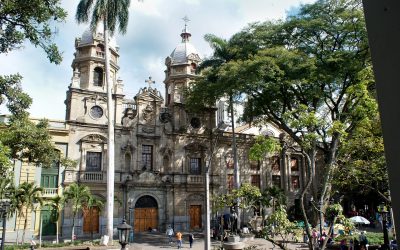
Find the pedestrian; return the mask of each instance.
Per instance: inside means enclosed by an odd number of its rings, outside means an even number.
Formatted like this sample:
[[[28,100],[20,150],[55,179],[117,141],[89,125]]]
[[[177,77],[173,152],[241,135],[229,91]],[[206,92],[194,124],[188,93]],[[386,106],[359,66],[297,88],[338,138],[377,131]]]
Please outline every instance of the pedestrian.
[[[367,232],[363,231],[362,231],[359,237],[360,247],[360,249],[367,249],[368,240],[365,234]]]
[[[304,229],[303,234],[303,243],[308,243],[308,236],[306,231]]]
[[[33,235],[32,238],[30,242],[30,249],[33,250],[34,250],[36,246],[36,242],[34,240]]]
[[[194,240],[194,236],[191,232],[189,235],[189,240],[190,248],[192,248],[192,245]]]
[[[318,245],[318,241],[319,235],[316,229],[314,228],[312,231],[312,242],[314,247],[317,247]]]
[[[166,231],[166,235],[168,236],[169,243],[170,245],[173,241],[172,238],[174,234],[174,232],[170,225],[169,225]]]
[[[176,235],[177,242],[178,248],[179,250],[182,246],[182,233],[178,231]]]

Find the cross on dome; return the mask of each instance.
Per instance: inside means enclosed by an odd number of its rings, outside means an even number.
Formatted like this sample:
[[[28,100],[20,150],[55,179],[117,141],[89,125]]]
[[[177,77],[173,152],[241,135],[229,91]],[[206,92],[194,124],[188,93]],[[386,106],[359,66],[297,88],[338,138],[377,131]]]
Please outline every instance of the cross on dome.
[[[183,21],[184,19],[185,25],[184,29],[183,29],[181,34],[182,40],[182,42],[188,42],[191,35],[187,27],[187,23],[191,20],[185,15],[182,19]]]

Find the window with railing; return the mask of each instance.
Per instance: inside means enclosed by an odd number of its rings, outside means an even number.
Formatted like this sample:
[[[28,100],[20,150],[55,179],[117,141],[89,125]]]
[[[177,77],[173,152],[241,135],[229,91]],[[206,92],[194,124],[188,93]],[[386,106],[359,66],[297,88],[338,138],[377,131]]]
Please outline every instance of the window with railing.
[[[272,178],[272,185],[280,188],[281,186],[281,176],[279,175],[273,175]]]
[[[153,154],[153,146],[151,145],[142,145],[142,162],[141,160],[142,165],[142,169],[145,170],[152,170],[153,168],[152,162]]]
[[[256,187],[260,188],[260,175],[251,175],[251,185]]]
[[[102,159],[102,153],[100,152],[87,152],[86,157],[86,171],[101,171]]]
[[[297,158],[295,157],[291,157],[290,163],[291,169],[291,171],[299,171],[299,162]]]
[[[293,190],[296,190],[300,189],[300,183],[299,176],[291,176],[291,181]]]
[[[253,170],[258,170],[256,171],[260,170],[260,161],[258,160],[250,160],[250,169]]]
[[[201,174],[201,158],[190,158],[189,173],[192,174],[197,174],[195,175]]]
[[[278,156],[274,156],[274,158],[273,156],[271,160],[272,162],[271,167],[272,171],[279,172],[280,170],[280,158]]]

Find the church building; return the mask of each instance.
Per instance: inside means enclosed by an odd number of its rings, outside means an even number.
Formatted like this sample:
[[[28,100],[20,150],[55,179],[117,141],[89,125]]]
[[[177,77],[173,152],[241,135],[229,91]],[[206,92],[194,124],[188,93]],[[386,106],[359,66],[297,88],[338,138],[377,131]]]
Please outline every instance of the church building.
[[[196,68],[203,60],[190,40],[191,34],[186,25],[179,36],[177,46],[165,60],[165,96],[153,86],[151,77],[132,99],[125,98],[123,81],[118,77],[119,65],[119,47],[114,39],[110,38],[110,76],[113,92],[113,108],[115,115],[115,173],[114,186],[116,201],[114,205],[114,228],[125,218],[134,228],[135,232],[147,231],[149,228],[164,232],[170,224],[175,230],[187,231],[192,230],[203,231],[205,226],[205,170],[209,166],[210,180],[210,197],[225,194],[234,188],[234,170],[232,146],[232,134],[229,129],[215,136],[213,132],[224,118],[224,104],[216,104],[216,108],[200,114],[189,113],[185,108],[184,91],[196,77]],[[106,200],[107,174],[107,91],[104,66],[105,54],[103,31],[99,29],[95,32],[88,30],[75,40],[75,51],[72,63],[72,78],[66,94],[66,118],[63,122],[61,151],[69,158],[78,162],[75,168],[66,168],[59,166],[54,188],[50,196],[59,193],[73,183],[87,185],[95,196]],[[289,198],[290,204],[294,205],[305,182],[305,167],[301,156],[286,150],[279,154],[269,156],[258,162],[251,161],[248,156],[255,135],[266,135],[279,138],[282,132],[271,124],[261,128],[239,123],[236,129],[236,142],[240,183],[249,183],[263,190],[267,187],[275,185],[284,189]],[[77,237],[106,234],[106,209],[92,213],[79,213],[75,230]],[[71,236],[72,222],[72,208],[66,204],[61,218],[60,231],[63,237]],[[48,220],[43,224],[44,228],[54,222]],[[37,181],[42,186],[46,184],[40,180],[40,172]],[[218,214],[230,212],[228,208]],[[15,222],[14,230],[18,230]]]

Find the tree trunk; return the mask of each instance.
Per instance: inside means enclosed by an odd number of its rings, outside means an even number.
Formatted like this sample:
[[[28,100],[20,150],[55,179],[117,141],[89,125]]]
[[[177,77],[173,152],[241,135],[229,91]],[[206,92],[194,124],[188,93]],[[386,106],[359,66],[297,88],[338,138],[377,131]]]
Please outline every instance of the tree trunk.
[[[19,242],[18,243],[19,236],[19,225],[20,219],[19,219],[21,215],[20,211],[19,213],[18,211],[17,216],[16,221],[17,219],[16,228],[16,243],[18,246]]]
[[[107,91],[107,102],[108,124],[108,139],[107,146],[108,148],[107,153],[108,157],[107,180],[107,234],[109,237],[110,246],[113,244],[113,219],[114,197],[114,177],[115,173],[114,164],[114,111],[112,97],[112,90],[113,85],[110,79],[110,63],[109,61],[110,55],[108,39],[108,31],[107,20],[104,16],[104,33],[105,55],[105,68]]]
[[[306,185],[301,193],[301,198],[300,196],[301,202],[301,209],[304,221],[304,224],[306,231],[307,236],[309,240],[308,241],[308,245],[310,250],[313,250],[312,237],[310,230],[308,226],[309,223],[306,211],[305,212],[304,199],[305,195],[309,189],[312,183],[315,166],[315,148],[313,148],[313,150],[309,153],[311,156],[311,158],[308,154],[304,153],[302,154],[307,158],[308,174],[308,180]]]
[[[74,242],[74,234],[75,220],[76,213],[73,213],[72,229],[71,232],[71,242]]]
[[[25,211],[25,215],[24,226],[22,238],[22,244],[26,243],[25,242],[25,237],[27,224],[28,216],[28,206]]]

